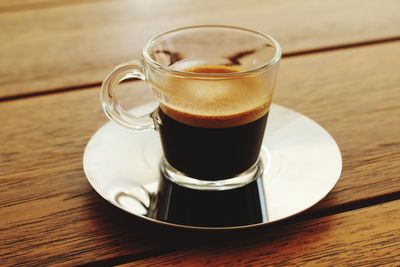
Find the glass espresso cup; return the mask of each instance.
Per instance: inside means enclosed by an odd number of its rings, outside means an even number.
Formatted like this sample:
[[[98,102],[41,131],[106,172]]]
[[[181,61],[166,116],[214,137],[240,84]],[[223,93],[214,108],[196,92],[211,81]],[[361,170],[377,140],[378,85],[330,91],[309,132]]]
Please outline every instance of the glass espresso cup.
[[[159,132],[163,149],[163,156],[160,162],[160,171],[164,177],[181,186],[202,190],[222,190],[236,188],[250,183],[262,174],[263,165],[260,159],[260,152],[281,55],[280,45],[271,37],[254,31],[228,26],[195,26],[173,30],[159,35],[147,42],[143,50],[143,58],[119,65],[107,76],[102,85],[101,100],[105,112],[110,119],[130,129],[139,130],[153,129]],[[128,79],[136,78],[147,81],[159,103],[158,108],[152,113],[136,116],[123,109],[118,103],[116,97],[116,85]]]

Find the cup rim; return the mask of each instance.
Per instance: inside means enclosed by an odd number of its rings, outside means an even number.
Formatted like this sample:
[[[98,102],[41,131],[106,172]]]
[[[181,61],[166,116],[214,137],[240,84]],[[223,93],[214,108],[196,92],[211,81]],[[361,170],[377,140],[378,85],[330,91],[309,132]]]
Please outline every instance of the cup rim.
[[[189,26],[177,28],[161,33],[147,41],[142,51],[142,55],[144,59],[151,67],[165,71],[178,76],[187,76],[207,78],[229,77],[230,76],[235,77],[239,76],[243,76],[255,73],[269,68],[273,66],[278,63],[280,59],[282,54],[280,45],[274,38],[269,35],[252,30],[240,27],[235,26],[221,25],[197,25],[195,26]],[[232,29],[242,31],[253,34],[257,35],[269,41],[275,49],[274,56],[270,60],[258,67],[251,69],[230,73],[196,73],[173,69],[168,66],[163,65],[151,58],[148,52],[150,47],[151,47],[164,36],[168,34],[174,33],[179,31],[191,29],[196,29],[199,28],[211,28]]]

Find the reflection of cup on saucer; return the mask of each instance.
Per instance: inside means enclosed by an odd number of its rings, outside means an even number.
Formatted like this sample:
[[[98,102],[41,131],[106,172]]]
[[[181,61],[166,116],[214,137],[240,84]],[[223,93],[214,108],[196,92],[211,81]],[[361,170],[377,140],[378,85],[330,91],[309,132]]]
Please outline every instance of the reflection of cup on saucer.
[[[156,129],[160,134],[164,155],[160,163],[161,174],[174,184],[186,188],[207,191],[217,191],[234,189],[255,181],[262,173],[262,163],[259,159],[260,150],[272,97],[281,51],[276,41],[270,37],[259,33],[239,28],[222,26],[198,26],[175,30],[159,35],[148,42],[143,50],[143,59],[125,63],[117,67],[105,80],[102,87],[102,105],[109,118],[126,127],[137,130]],[[125,79],[138,78],[148,82],[160,104],[154,112],[140,116],[134,116],[123,109],[118,103],[115,96],[116,85]]]
[[[267,207],[262,177],[258,177],[257,179],[243,186],[227,190],[197,190],[177,185],[167,179],[161,179],[156,197],[149,209],[149,217],[162,221],[175,224],[199,227],[237,227],[249,225],[255,225],[268,222],[270,220]]]

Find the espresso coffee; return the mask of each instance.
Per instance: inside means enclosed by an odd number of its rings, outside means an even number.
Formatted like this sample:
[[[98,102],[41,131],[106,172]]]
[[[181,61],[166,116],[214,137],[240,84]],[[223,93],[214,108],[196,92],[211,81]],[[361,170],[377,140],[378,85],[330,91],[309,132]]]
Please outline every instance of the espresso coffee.
[[[217,180],[230,178],[247,170],[257,162],[263,138],[268,115],[268,109],[270,105],[270,99],[267,94],[262,98],[263,83],[255,78],[237,79],[228,78],[218,74],[218,81],[189,80],[170,79],[164,92],[169,98],[170,102],[166,104],[161,104],[158,112],[159,122],[159,130],[166,160],[171,166],[188,176],[199,179],[208,180]],[[187,72],[228,74],[238,71],[234,68],[223,66],[203,66],[187,69]]]

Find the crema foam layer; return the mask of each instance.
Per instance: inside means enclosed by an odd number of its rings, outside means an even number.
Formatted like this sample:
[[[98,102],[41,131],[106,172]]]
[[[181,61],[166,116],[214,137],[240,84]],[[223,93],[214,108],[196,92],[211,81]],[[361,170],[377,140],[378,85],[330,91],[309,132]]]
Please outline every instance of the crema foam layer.
[[[163,84],[162,93],[165,99],[159,106],[170,117],[182,123],[197,127],[218,128],[234,127],[249,123],[262,117],[268,112],[271,102],[272,89],[267,88],[263,80],[256,76],[224,76],[224,73],[233,73],[239,71],[236,68],[224,66],[207,66],[202,66],[184,69],[186,71],[201,74],[218,73],[219,75],[211,78],[205,75],[203,76],[171,77]]]

